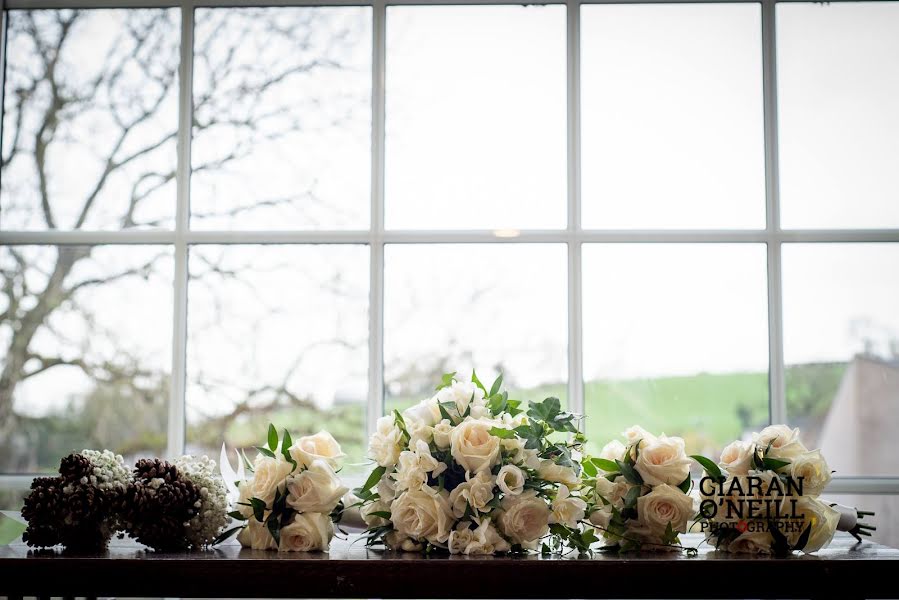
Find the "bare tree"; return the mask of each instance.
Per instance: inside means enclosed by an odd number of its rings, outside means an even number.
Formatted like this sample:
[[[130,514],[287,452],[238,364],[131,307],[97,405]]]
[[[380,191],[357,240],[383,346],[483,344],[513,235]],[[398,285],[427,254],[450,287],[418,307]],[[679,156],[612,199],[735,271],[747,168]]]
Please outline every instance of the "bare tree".
[[[124,229],[172,225],[180,36],[177,10],[116,10],[120,22],[104,56],[97,64],[81,64],[93,28],[111,33],[96,22],[97,10],[15,11],[10,13],[2,150],[2,224],[5,229]],[[293,8],[290,16],[263,9],[210,11],[210,32],[195,47],[194,62],[205,80],[195,85],[193,136],[222,134],[234,141],[192,165],[193,173],[218,172],[251,155],[257,145],[309,127],[308,111],[278,90],[286,83],[310,73],[343,68],[343,52],[354,32],[330,22],[328,13]],[[5,304],[0,306],[0,341],[7,346],[0,376],[0,439],[5,439],[20,420],[13,408],[17,389],[27,380],[63,366],[79,369],[95,382],[148,394],[160,393],[159,374],[146,373],[138,357],[97,358],[90,355],[44,354],[34,350],[38,336],[65,336],[52,327],[52,316],[61,310],[75,311],[90,323],[90,308],[78,302],[81,292],[120,280],[151,277],[168,253],[157,253],[139,264],[99,275],[78,267],[89,262],[97,250],[90,246],[60,246],[50,258],[38,264],[19,247],[6,247],[0,266]],[[260,206],[305,205],[320,202],[312,189],[276,198],[248,198],[245,204],[192,216],[196,219],[239,215]],[[242,54],[274,42],[293,49],[273,65],[255,68]],[[303,401],[284,387],[267,390],[269,399]],[[235,407],[230,419],[246,410],[261,390],[247,390],[247,401]]]

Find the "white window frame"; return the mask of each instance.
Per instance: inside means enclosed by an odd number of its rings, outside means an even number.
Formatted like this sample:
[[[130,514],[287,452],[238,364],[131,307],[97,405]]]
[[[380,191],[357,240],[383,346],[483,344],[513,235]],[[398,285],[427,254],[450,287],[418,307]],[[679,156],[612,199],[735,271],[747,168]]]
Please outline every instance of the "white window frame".
[[[508,4],[520,5],[522,0],[366,0],[0,0],[3,16],[0,44],[0,65],[4,64],[6,9],[71,8],[181,8],[181,28],[176,219],[173,231],[0,231],[0,246],[34,244],[66,245],[139,244],[164,244],[174,247],[174,307],[171,397],[169,407],[167,456],[183,454],[185,443],[185,384],[186,374],[188,247],[205,244],[364,244],[370,248],[369,362],[369,389],[366,421],[369,434],[384,408],[383,352],[384,300],[384,249],[386,244],[420,243],[565,243],[568,251],[568,404],[575,413],[584,411],[582,303],[582,247],[584,243],[753,243],[766,244],[769,354],[769,421],[786,422],[782,305],[781,252],[783,243],[882,242],[899,243],[899,229],[784,230],[780,227],[776,69],[775,0],[692,0],[711,3],[746,2],[761,4],[766,210],[766,225],[764,230],[585,230],[581,224],[580,7],[586,4],[690,3],[677,0],[558,0],[545,3],[567,7],[567,227],[559,230],[523,230],[515,237],[500,237],[490,230],[447,230],[443,231],[385,230],[384,221],[386,21],[387,6]],[[190,231],[189,217],[193,36],[195,7],[266,6],[369,6],[373,9],[372,64],[372,100],[371,209],[369,229],[317,231]],[[899,494],[899,477],[844,477],[837,477],[827,489],[832,493]],[[32,475],[0,475],[0,489],[28,488]],[[4,86],[0,69],[0,92]]]

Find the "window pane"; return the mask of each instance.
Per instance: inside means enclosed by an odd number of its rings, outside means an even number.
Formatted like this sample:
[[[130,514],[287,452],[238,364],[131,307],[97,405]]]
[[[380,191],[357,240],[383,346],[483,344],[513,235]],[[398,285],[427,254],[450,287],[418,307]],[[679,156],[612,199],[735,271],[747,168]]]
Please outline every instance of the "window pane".
[[[899,495],[836,494],[827,494],[824,499],[829,502],[836,502],[846,506],[853,507],[863,510],[876,512],[875,516],[867,518],[865,522],[876,525],[877,529],[871,532],[871,541],[889,546],[893,548],[899,547]],[[828,462],[831,456],[827,456]]]
[[[768,423],[768,372],[766,272],[765,247],[751,244],[592,244],[584,246],[584,361],[587,434],[597,448],[634,423],[654,431],[685,437],[688,450],[716,457],[723,446],[748,430],[759,429]]]
[[[386,149],[386,225],[391,228],[429,229],[560,228],[566,225],[566,84],[565,9],[561,6],[431,6],[427,7],[388,7]]]
[[[108,448],[131,457],[161,454],[165,448],[172,346],[172,249],[149,246],[23,246],[0,248],[0,267],[5,286],[0,299],[0,340],[5,350],[0,366],[0,472],[24,473],[56,469],[61,456],[85,448]]]
[[[371,122],[371,8],[360,7],[276,8],[197,8],[194,65],[194,140],[192,150],[192,227],[196,229],[315,229],[366,228],[369,223]]]
[[[141,9],[137,10],[55,10],[9,11],[3,118],[0,224],[4,230],[85,229],[115,230],[128,228],[171,227],[174,213],[180,20],[178,9]]]
[[[759,4],[693,5],[600,5],[582,6],[583,222],[587,228],[765,228],[764,158],[760,11]]]
[[[788,412],[791,423],[801,427],[810,444],[821,447],[831,466],[841,475],[899,475],[899,456],[896,435],[899,430],[899,310],[899,244],[786,244],[783,249],[784,327],[784,350],[787,367]]]
[[[269,423],[288,428],[295,437],[327,429],[339,440],[352,463],[361,461],[365,436],[364,407],[367,398],[368,324],[368,250],[362,246],[196,246],[190,250],[187,417],[188,421],[188,452],[218,454],[222,441],[232,448],[259,445]]]
[[[899,2],[846,3],[838,2],[822,4],[777,4],[777,34],[781,212],[782,225],[788,228],[882,228],[899,226],[899,113]]]
[[[409,405],[431,395],[442,373],[456,371],[468,376],[474,367],[483,381],[491,380],[502,370],[507,387],[513,397],[526,400],[555,396],[565,401],[567,380],[567,295],[566,247],[558,244],[445,244],[441,245],[388,245],[385,251],[385,374],[388,410]]]

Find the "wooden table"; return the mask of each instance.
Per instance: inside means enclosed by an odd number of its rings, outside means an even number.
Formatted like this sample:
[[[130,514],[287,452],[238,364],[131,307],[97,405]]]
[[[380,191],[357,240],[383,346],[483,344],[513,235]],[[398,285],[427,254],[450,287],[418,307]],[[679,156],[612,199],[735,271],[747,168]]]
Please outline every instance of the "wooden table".
[[[91,555],[69,555],[60,551],[35,551],[20,543],[0,548],[0,595],[83,596],[284,597],[381,598],[627,598],[899,598],[899,551],[872,543],[856,544],[850,536],[839,534],[829,548],[814,555],[778,559],[716,553],[704,545],[693,558],[679,553],[648,553],[637,555],[597,554],[594,558],[525,556],[499,557],[423,556],[366,549],[361,541],[335,539],[329,554],[276,553],[242,549],[233,542],[205,552],[164,554],[151,552],[128,540],[114,540],[106,553]],[[702,538],[685,535],[685,545],[697,545]]]

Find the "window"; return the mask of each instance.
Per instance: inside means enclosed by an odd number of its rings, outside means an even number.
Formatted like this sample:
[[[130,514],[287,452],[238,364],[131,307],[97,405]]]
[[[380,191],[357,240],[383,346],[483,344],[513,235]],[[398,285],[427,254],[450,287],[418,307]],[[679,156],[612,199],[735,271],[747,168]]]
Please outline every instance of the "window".
[[[170,8],[143,8],[128,0],[113,8],[74,9],[73,0],[50,0],[34,11],[25,0],[10,0],[5,5],[0,204],[0,343],[0,486],[9,497],[71,447],[109,446],[125,454],[204,452],[255,441],[269,419],[300,434],[330,428],[357,464],[363,459],[366,432],[384,411],[419,399],[443,369],[505,371],[510,386],[524,399],[554,394],[581,413],[596,444],[634,421],[686,437],[692,450],[713,454],[728,440],[773,420],[795,423],[824,448],[878,447],[877,457],[895,456],[899,389],[899,226],[896,173],[899,87],[898,2],[796,3],[758,2],[415,6],[412,0],[384,3],[227,7],[189,1]],[[832,451],[839,493],[899,494],[898,464],[845,458],[853,453]]]

